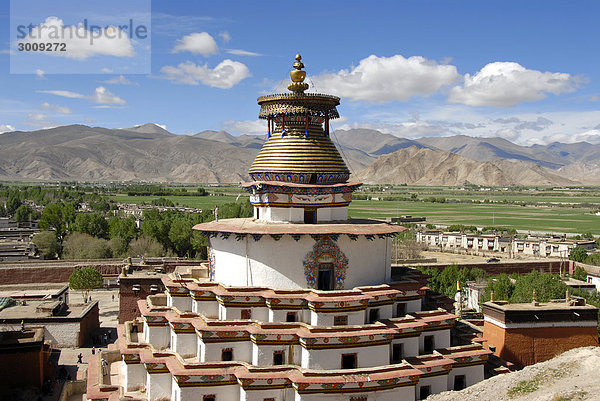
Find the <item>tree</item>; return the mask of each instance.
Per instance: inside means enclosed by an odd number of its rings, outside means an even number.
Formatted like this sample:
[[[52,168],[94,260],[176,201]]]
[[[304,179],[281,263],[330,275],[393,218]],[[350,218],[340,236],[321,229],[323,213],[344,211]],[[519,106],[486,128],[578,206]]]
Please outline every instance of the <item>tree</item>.
[[[112,257],[112,251],[107,240],[96,238],[88,234],[78,233],[72,233],[66,237],[63,243],[63,257],[66,259],[99,259]]]
[[[565,283],[561,281],[558,275],[543,273],[537,271],[533,271],[527,274],[519,276],[516,280],[515,287],[510,299],[510,303],[520,303],[532,301],[533,290],[535,290],[537,295],[537,300],[541,302],[546,302],[552,299],[564,299],[567,287]]]
[[[55,232],[51,231],[42,231],[34,235],[32,241],[38,250],[44,257],[44,259],[55,259],[60,252],[60,245],[57,239]]]
[[[137,237],[137,228],[134,217],[132,216],[126,218],[121,218],[115,217],[110,220],[109,227],[110,239],[118,237],[123,239],[129,244],[131,240]]]
[[[19,222],[23,222],[32,221],[39,217],[39,213],[31,208],[30,206],[23,204],[17,208],[13,216],[13,220]]]
[[[41,229],[46,230],[52,229],[56,231],[57,239],[62,242],[68,227],[75,219],[75,205],[71,203],[55,202],[47,205],[44,209],[41,216],[39,225]]]
[[[72,227],[73,230],[78,232],[88,234],[98,238],[102,238],[107,239],[109,231],[109,224],[107,220],[101,215],[97,213],[78,213],[76,217]]]
[[[582,247],[578,246],[571,250],[569,257],[569,259],[577,262],[584,263],[588,255],[586,250]]]
[[[489,301],[491,298],[491,292],[494,291],[494,300],[504,300],[508,301],[511,297],[515,286],[507,274],[504,273],[489,280],[485,291],[484,298],[485,301]]]
[[[143,235],[138,238],[132,241],[129,246],[129,247],[126,255],[135,257],[140,256],[153,257],[157,257],[164,256],[165,252],[164,248],[156,239]]]
[[[190,256],[192,248],[191,241],[192,229],[193,225],[186,217],[181,217],[174,220],[169,231],[169,238],[173,245],[174,249],[178,256],[182,256],[186,255]]]
[[[85,268],[75,269],[69,278],[69,287],[74,290],[81,291],[84,298],[84,302],[87,302],[89,291],[96,289],[101,287],[103,283],[103,278],[101,274],[94,268],[90,267],[83,267]]]
[[[572,276],[575,279],[583,281],[587,281],[587,273],[585,269],[583,267],[579,266],[574,270],[574,272]]]
[[[8,198],[7,202],[6,203],[6,211],[8,215],[14,215],[14,214],[18,208],[23,204],[17,194],[11,193]]]
[[[118,237],[114,237],[116,238],[113,238],[108,241],[108,245],[111,250],[112,256],[114,258],[119,258],[127,256],[128,245],[127,242],[123,239]]]

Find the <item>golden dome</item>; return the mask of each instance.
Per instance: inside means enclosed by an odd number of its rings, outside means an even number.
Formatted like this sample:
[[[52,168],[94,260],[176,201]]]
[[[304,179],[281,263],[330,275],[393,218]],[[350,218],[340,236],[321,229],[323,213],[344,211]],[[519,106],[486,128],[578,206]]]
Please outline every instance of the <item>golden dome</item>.
[[[258,98],[258,102],[261,107],[259,118],[267,120],[268,138],[249,171],[254,180],[263,181],[281,181],[322,184],[346,182],[349,177],[349,171],[337,149],[329,137],[329,121],[339,117],[336,107],[340,99],[334,96],[314,93],[303,93],[309,87],[304,81],[306,75],[300,54],[297,54],[290,76],[292,81],[288,88],[292,93],[263,96]]]

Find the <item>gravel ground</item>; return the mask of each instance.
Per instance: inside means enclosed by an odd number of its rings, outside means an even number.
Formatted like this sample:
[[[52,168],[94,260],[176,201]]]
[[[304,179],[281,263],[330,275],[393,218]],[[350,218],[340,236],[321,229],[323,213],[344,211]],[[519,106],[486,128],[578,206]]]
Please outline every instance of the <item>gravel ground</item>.
[[[600,347],[585,347],[568,351],[561,355],[551,360],[527,367],[520,371],[497,376],[479,383],[459,392],[451,391],[445,392],[428,397],[427,401],[549,401],[563,401],[600,400]]]

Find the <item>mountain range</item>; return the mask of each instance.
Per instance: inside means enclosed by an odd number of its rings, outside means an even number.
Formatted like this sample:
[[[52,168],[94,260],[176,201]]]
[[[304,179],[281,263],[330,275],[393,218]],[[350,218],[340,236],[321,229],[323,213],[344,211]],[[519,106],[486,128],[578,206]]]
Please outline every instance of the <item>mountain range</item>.
[[[145,124],[129,128],[117,129],[72,125],[26,132],[17,131],[0,134],[0,180],[55,180],[179,182],[198,183],[215,182],[222,183],[248,180],[247,171],[267,136],[246,135],[234,136],[224,131],[203,131],[193,135],[176,135],[155,124]],[[332,138],[352,171],[354,179],[369,183],[437,185],[557,185],[600,184],[600,146],[584,142],[569,144],[555,142],[547,145],[521,146],[499,137],[484,138],[467,136],[435,137],[408,139],[367,129],[333,131]]]

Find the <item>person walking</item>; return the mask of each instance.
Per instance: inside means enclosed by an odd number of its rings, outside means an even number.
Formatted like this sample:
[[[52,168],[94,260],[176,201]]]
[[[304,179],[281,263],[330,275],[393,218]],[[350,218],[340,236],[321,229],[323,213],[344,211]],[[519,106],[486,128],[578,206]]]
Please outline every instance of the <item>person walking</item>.
[[[95,347],[92,347],[91,352],[92,355],[95,355]]]
[[[82,357],[83,357],[82,353],[79,353],[77,357],[78,358],[77,363],[79,364],[83,363],[82,361]]]

